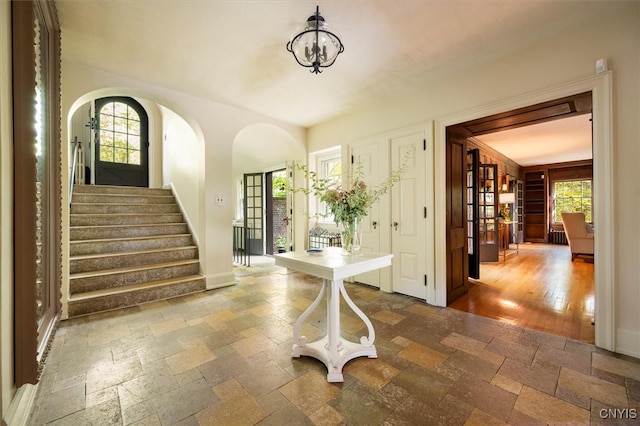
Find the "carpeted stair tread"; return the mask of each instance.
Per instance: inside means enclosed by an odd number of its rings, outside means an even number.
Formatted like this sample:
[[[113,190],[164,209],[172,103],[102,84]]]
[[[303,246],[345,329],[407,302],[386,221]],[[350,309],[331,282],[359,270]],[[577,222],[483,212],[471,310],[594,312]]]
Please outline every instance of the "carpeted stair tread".
[[[168,252],[176,250],[193,249],[197,249],[197,246],[193,245],[189,245],[187,246],[171,247],[152,249],[135,250],[127,251],[100,253],[82,255],[70,256],[70,260],[80,260],[98,258],[118,256],[127,256],[148,253],[153,253]]]
[[[169,267],[187,265],[195,263],[199,263],[199,259],[189,259],[185,260],[181,260],[141,265],[93,271],[70,274],[70,279],[79,279],[124,273],[145,270],[149,270],[161,267]]]
[[[189,281],[202,280],[204,279],[202,275],[189,275],[191,276],[186,276],[168,279],[154,281],[119,287],[74,294],[69,297],[69,302],[77,302],[107,296],[130,293],[134,291],[166,286],[178,283]]]

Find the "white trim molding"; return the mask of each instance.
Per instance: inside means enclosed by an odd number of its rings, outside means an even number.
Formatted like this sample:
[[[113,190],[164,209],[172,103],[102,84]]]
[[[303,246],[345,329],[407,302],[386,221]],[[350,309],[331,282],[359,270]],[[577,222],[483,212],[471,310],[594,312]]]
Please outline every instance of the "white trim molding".
[[[598,347],[613,351],[627,351],[616,346],[615,306],[615,272],[614,267],[615,251],[613,221],[613,166],[612,149],[613,145],[612,126],[612,73],[608,71],[496,103],[438,118],[434,122],[434,159],[435,209],[435,265],[436,285],[435,296],[427,302],[440,306],[446,306],[446,259],[445,255],[446,239],[446,127],[479,118],[556,99],[590,91],[593,96],[593,161],[594,183],[595,265],[594,271],[595,303],[595,342]]]

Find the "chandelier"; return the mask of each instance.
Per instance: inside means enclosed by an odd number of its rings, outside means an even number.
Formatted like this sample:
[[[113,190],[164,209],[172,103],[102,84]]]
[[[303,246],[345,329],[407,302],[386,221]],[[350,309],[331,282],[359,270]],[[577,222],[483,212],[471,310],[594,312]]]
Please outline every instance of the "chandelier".
[[[322,72],[321,68],[325,68],[333,65],[338,55],[344,51],[344,47],[338,36],[328,30],[328,27],[324,19],[319,12],[319,6],[317,6],[315,14],[309,17],[303,26],[291,39],[287,44],[287,50],[292,53],[297,62],[304,67],[312,68],[311,72],[316,74]]]

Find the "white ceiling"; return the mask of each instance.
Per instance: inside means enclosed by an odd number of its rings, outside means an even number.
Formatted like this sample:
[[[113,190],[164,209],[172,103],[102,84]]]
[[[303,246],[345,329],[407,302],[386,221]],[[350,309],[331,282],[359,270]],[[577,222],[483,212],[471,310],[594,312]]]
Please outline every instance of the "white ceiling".
[[[410,93],[428,81],[514,51],[526,45],[570,27],[579,25],[623,7],[625,3],[613,3],[609,1],[513,0],[385,1],[225,0],[56,0],[62,32],[62,58],[256,112],[293,124],[308,127],[367,105]],[[299,66],[285,47],[291,35],[315,10],[316,3],[331,29],[339,34],[346,48],[333,66],[316,75]]]

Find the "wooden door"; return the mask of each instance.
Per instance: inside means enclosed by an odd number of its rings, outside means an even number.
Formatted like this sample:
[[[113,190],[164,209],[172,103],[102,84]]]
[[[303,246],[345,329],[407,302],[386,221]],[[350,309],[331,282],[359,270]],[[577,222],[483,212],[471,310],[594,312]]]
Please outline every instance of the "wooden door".
[[[447,194],[446,217],[446,263],[447,305],[468,292],[468,270],[467,225],[466,215],[467,211],[466,199],[467,155],[466,143],[470,133],[463,129],[455,127],[447,127],[446,156],[446,190]]]
[[[145,110],[138,102],[131,98],[125,97],[109,97],[95,100],[96,124],[95,183],[99,185],[108,185],[148,187],[148,118]]]
[[[478,201],[479,195],[479,149],[474,149],[467,152],[467,230],[468,262],[468,273],[470,278],[479,279],[480,275],[480,263],[479,216],[479,205]]]
[[[425,300],[427,295],[426,268],[426,181],[425,158],[425,132],[418,132],[406,136],[391,138],[391,165],[394,170],[399,169],[405,160],[407,168],[400,181],[392,188],[391,203],[391,235],[393,259],[392,275],[393,291],[399,293]]]

